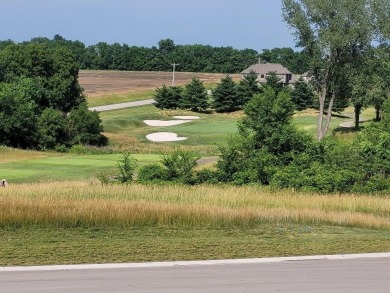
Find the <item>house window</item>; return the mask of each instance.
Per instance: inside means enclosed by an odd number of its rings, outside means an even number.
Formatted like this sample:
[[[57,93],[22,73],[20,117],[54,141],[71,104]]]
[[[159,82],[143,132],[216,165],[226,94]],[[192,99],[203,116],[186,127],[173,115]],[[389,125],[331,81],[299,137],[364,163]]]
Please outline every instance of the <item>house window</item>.
[[[261,78],[264,78],[264,74],[261,74]]]

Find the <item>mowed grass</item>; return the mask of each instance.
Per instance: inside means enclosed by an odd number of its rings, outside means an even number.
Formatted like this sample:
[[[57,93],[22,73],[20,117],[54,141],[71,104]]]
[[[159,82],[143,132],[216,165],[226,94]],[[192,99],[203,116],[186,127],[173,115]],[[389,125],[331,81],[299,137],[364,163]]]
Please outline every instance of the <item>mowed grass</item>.
[[[161,110],[152,105],[138,107],[111,111],[100,113],[105,131],[105,133],[111,140],[111,146],[120,149],[127,149],[132,152],[150,153],[161,152],[168,152],[177,147],[181,147],[185,149],[197,151],[202,155],[217,155],[219,152],[218,146],[226,146],[228,142],[228,138],[237,133],[237,123],[246,115],[241,111],[221,114],[213,112],[209,114],[178,110]],[[329,128],[328,135],[335,135],[341,139],[351,141],[356,134],[353,128],[346,128],[340,127],[340,124],[353,120],[353,110],[348,107],[344,113],[333,115]],[[295,114],[293,118],[293,122],[298,128],[307,132],[316,138],[318,112],[314,110],[310,109]],[[153,127],[145,124],[143,120],[174,120],[173,116],[179,115],[195,115],[201,118],[184,124],[166,127]],[[181,137],[187,137],[188,139],[182,141],[172,142],[152,142],[147,139],[146,135],[155,132],[172,132],[176,133]],[[362,114],[369,119],[372,119],[372,112],[368,109]]]
[[[390,199],[381,197],[348,195],[342,196],[295,193],[286,191],[272,192],[267,189],[250,187],[214,186],[197,186],[115,185],[103,186],[89,182],[54,182],[14,185],[0,190],[0,265],[36,265],[40,264],[121,262],[235,258],[344,253],[377,252],[390,251]]]
[[[111,146],[123,149],[127,149],[133,152],[142,152],[151,153],[171,151],[177,147],[181,147],[190,150],[198,151],[201,155],[212,155],[218,153],[218,145],[226,145],[229,137],[237,131],[237,120],[244,115],[240,112],[227,114],[213,114],[196,113],[188,111],[176,110],[161,110],[152,105],[138,107],[104,112],[100,113],[105,133],[111,140]],[[173,116],[183,115],[198,116],[201,118],[184,124],[166,127],[153,127],[145,124],[143,120],[175,120]],[[145,136],[155,132],[172,132],[176,133],[181,137],[187,137],[187,140],[172,142],[153,142],[148,140]]]
[[[88,155],[80,155],[34,152],[33,155],[24,151],[12,149],[5,153],[5,157],[14,157],[13,161],[3,162],[0,159],[0,177],[5,178],[10,182],[15,183],[44,181],[85,180],[96,178],[102,173],[109,174],[119,174],[117,163],[123,157],[122,154]],[[132,156],[137,160],[138,167],[148,164],[155,163],[160,161],[160,156],[155,154],[144,155],[142,154],[136,154]],[[14,154],[20,154],[21,158],[16,158]]]
[[[250,228],[204,228],[200,227],[188,229],[169,227],[116,227],[82,228],[61,228],[33,227],[7,228],[0,229],[0,266],[29,265],[78,264],[89,263],[114,263],[160,261],[198,260],[247,258],[291,256],[383,252],[390,251],[390,235],[387,231],[320,225],[312,225],[280,224],[276,225],[265,224]]]

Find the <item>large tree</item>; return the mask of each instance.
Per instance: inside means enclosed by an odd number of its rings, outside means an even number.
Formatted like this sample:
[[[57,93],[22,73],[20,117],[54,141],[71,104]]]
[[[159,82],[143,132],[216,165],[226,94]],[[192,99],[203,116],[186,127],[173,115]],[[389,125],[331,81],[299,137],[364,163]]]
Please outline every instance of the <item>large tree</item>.
[[[389,37],[384,33],[387,26],[383,24],[383,16],[377,12],[381,11],[388,15],[389,4],[387,0],[283,0],[283,15],[285,20],[294,31],[297,41],[297,46],[302,48],[311,57],[310,70],[319,98],[319,112],[317,130],[317,137],[321,141],[328,129],[335,99],[346,98],[345,89],[345,76],[357,70],[351,70],[357,63],[353,61],[359,59],[368,51],[373,41]],[[328,99],[327,115],[324,122],[325,105]]]
[[[107,143],[107,139],[100,133],[102,129],[100,120],[97,113],[89,111],[85,103],[85,99],[78,81],[78,66],[72,53],[63,47],[50,47],[45,38],[39,38],[28,44],[11,44],[3,49],[0,54],[0,143],[14,147],[47,149],[67,147],[77,143],[103,145]],[[58,41],[62,40],[58,37]]]
[[[39,103],[39,107],[43,109],[47,107],[55,108],[65,112],[69,112],[74,107],[86,100],[82,94],[82,89],[78,82],[78,77],[79,67],[75,60],[74,55],[68,50],[62,47],[51,48],[47,43],[37,43],[33,42],[28,44],[16,44],[10,45],[0,52],[0,82],[10,83],[21,77],[27,77],[36,80],[45,89],[45,93]]]

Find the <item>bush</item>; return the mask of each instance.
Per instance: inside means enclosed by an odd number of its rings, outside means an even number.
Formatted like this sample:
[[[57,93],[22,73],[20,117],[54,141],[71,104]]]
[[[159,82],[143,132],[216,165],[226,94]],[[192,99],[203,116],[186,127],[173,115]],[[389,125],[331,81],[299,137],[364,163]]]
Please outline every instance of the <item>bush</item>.
[[[219,172],[208,169],[201,169],[203,170],[196,171],[195,174],[195,183],[198,184],[208,183],[209,184],[218,184],[219,182],[219,175],[220,177]]]
[[[157,164],[152,164],[141,167],[138,173],[138,178],[136,179],[140,182],[146,183],[147,182],[160,181],[164,180],[167,176],[167,171],[161,165]]]
[[[127,153],[123,153],[123,159],[118,161],[118,166],[120,173],[118,177],[118,178],[121,183],[127,183],[133,180],[134,171],[136,167],[136,162],[137,160],[130,155],[130,154],[126,152]]]
[[[189,151],[184,151],[178,150],[168,155],[162,155],[162,163],[166,168],[166,180],[171,181],[177,181],[188,184],[194,184],[194,168],[197,164],[197,161],[200,157],[196,154]]]

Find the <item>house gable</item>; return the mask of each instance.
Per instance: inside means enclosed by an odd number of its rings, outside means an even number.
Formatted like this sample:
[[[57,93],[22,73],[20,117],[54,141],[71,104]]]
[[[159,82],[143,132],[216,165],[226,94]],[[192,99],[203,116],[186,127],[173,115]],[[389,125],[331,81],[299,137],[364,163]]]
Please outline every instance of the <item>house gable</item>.
[[[256,64],[252,65],[240,73],[244,76],[248,74],[252,71],[256,73],[258,77],[257,76],[257,81],[261,83],[265,83],[266,81],[266,76],[271,72],[275,72],[277,76],[282,80],[280,81],[286,84],[292,83],[291,82],[293,76],[291,72],[280,64],[265,63],[267,64]]]

